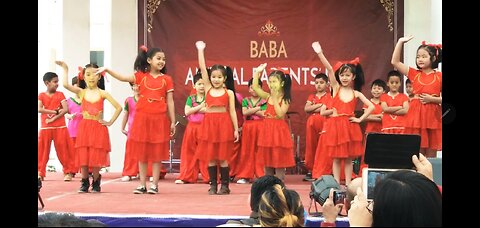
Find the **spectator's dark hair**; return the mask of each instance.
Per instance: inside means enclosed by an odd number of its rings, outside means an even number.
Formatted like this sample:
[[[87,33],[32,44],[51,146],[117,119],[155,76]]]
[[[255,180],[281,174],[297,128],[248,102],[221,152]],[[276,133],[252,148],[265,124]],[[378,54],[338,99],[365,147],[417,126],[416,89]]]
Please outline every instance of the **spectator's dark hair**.
[[[387,88],[386,82],[380,79],[377,79],[373,81],[371,85],[371,88],[376,85],[382,87],[385,92]]]
[[[158,52],[160,52],[164,53],[163,49],[158,48],[154,47],[147,50],[146,52],[144,49],[140,48],[140,50],[138,54],[134,63],[134,70],[144,72],[144,73],[150,70],[150,65],[147,61],[148,58],[152,59]],[[160,72],[164,74],[168,73],[167,72],[166,63],[165,65]]]
[[[91,219],[92,220],[85,220],[78,217],[70,213],[46,213],[44,214],[38,215],[38,227],[106,227],[106,225],[100,221]]]
[[[402,80],[402,75],[399,71],[395,70],[391,70],[393,71],[389,71],[387,75],[387,80],[388,82],[390,78],[393,77],[397,77],[401,80],[400,81]]]
[[[373,227],[386,227],[390,226],[407,227],[438,227],[442,226],[442,195],[436,184],[425,176],[419,173],[406,170],[401,170],[390,173],[374,187],[373,214]]]
[[[52,72],[48,72],[44,74],[43,79],[44,82],[51,82],[53,78],[58,78],[58,75],[56,73]]]
[[[268,190],[264,192],[261,198],[259,205],[259,222],[262,227],[300,227],[304,226],[305,217],[304,212],[304,208],[301,200],[299,195],[296,191],[287,189],[277,184],[273,188]]]
[[[258,205],[260,201],[262,195],[266,190],[274,188],[272,187],[277,184],[283,187],[284,187],[284,184],[282,180],[274,176],[270,175],[266,175],[259,178],[253,182],[251,187],[250,202],[250,206],[252,211],[254,212],[258,212]]]
[[[335,72],[335,77],[338,83],[341,85],[340,78],[339,80],[339,75],[348,70],[352,73],[355,77],[353,81],[354,85],[354,90],[361,91],[361,89],[365,82],[363,69],[362,68],[360,63],[359,63],[355,65],[353,64],[344,64],[339,67]]]
[[[411,84],[411,80],[409,79],[407,79],[405,83],[407,84]]]
[[[248,87],[252,86],[253,84],[253,76],[248,82]],[[261,80],[259,78],[258,83],[259,87],[261,88],[263,84]]]
[[[193,84],[195,84],[198,80],[202,79],[201,70],[199,69],[193,77]],[[210,73],[212,71],[209,69],[207,69],[207,73],[210,77]]]

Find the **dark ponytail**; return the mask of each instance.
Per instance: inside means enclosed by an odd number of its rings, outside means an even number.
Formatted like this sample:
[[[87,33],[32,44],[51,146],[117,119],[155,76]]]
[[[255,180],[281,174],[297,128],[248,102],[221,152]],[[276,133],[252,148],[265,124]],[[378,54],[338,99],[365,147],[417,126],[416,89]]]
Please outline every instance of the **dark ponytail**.
[[[164,51],[159,48],[150,48],[147,52],[146,48],[140,48],[140,50],[135,60],[134,65],[134,70],[137,71],[146,72],[150,70],[150,65],[147,60],[149,58],[153,59],[152,58],[156,55],[155,54],[159,52],[163,52],[164,54]],[[165,65],[160,72],[164,74],[166,74],[167,70],[166,67],[166,63]]]

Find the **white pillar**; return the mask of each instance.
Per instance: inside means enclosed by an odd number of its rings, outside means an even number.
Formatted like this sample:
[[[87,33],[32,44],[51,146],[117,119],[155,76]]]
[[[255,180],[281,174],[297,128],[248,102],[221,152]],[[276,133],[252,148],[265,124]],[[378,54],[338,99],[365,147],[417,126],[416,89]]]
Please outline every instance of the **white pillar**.
[[[111,10],[107,10],[107,36],[105,50],[105,66],[125,75],[133,75],[133,65],[138,52],[137,37],[137,0],[108,0],[107,6]],[[114,124],[109,128],[112,150],[110,154],[111,163],[110,172],[121,172],[123,168],[124,155],[125,151],[126,136],[121,131],[121,123],[123,116],[123,111],[122,113]],[[121,82],[115,79],[110,78],[109,88],[107,88],[108,92],[121,104],[123,109],[123,105],[126,98],[133,95],[130,85],[126,82]],[[114,112],[111,111],[109,117]],[[104,107],[110,107],[108,104]]]
[[[84,66],[90,62],[90,2],[84,0],[80,1],[76,0],[63,0],[63,19],[62,30],[63,42],[61,50],[57,51],[57,58],[66,62],[69,67],[69,82],[71,82],[71,78],[76,75],[78,66]],[[57,67],[57,71],[61,72],[61,68]],[[67,92],[71,95],[73,94]]]
[[[409,66],[415,67],[416,53],[417,49],[423,40],[430,44],[432,30],[431,11],[431,0],[425,0],[421,1],[415,0],[404,0],[404,36],[412,35],[415,37],[407,43],[404,47],[404,63]]]

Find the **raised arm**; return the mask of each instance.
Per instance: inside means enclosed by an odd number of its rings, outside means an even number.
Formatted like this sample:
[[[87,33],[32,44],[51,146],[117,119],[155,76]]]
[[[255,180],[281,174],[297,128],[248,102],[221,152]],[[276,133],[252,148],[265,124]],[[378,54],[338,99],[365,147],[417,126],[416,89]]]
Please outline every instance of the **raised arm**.
[[[62,83],[64,87],[65,88],[70,91],[76,94],[78,94],[82,89],[78,87],[73,86],[68,83],[68,67],[66,63],[62,61],[55,61],[55,63],[61,67],[62,67],[63,70]]]
[[[328,61],[323,53],[323,51],[318,41],[312,43],[312,47],[313,49],[317,54],[320,60],[326,69],[327,71],[331,87],[335,94],[338,89],[339,85],[337,81],[336,82],[335,74],[333,70],[333,68]]]
[[[401,74],[406,75],[408,74],[408,66],[402,63],[400,59],[403,46],[403,44],[413,39],[413,36],[412,35],[405,37],[401,37],[398,41],[393,52],[392,56],[391,63]]]
[[[196,47],[198,52],[198,56],[199,66],[201,71],[202,77],[205,86],[205,90],[207,93],[212,86],[210,82],[206,66],[205,58],[204,54],[204,50],[206,47],[206,43],[202,41],[197,41],[196,43]]]
[[[259,97],[266,99],[270,96],[270,94],[264,91],[259,85],[260,75],[263,71],[267,65],[267,63],[262,63],[264,64],[260,64],[254,71],[252,85],[252,89],[256,92]]]
[[[120,81],[127,82],[135,83],[135,76],[133,75],[122,75],[110,69],[103,67],[99,67],[96,73],[97,74],[101,74],[102,72],[106,72],[113,77]]]
[[[110,126],[113,124],[120,114],[122,110],[122,108],[120,104],[107,92],[103,90],[101,90],[102,96],[110,102],[115,109],[115,111],[110,121],[106,122],[104,120],[100,120],[102,124],[106,126]]]

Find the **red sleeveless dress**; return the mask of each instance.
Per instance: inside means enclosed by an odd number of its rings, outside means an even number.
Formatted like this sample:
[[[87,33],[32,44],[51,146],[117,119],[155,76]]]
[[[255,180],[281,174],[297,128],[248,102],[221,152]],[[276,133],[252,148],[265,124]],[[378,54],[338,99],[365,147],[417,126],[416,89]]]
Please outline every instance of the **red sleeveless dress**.
[[[264,161],[265,167],[280,168],[293,167],[295,164],[293,148],[293,141],[291,137],[289,126],[284,118],[278,119],[273,106],[267,102],[267,107],[265,113],[265,118],[263,121],[263,127],[261,127],[258,136],[258,147],[259,155],[263,157]]]

